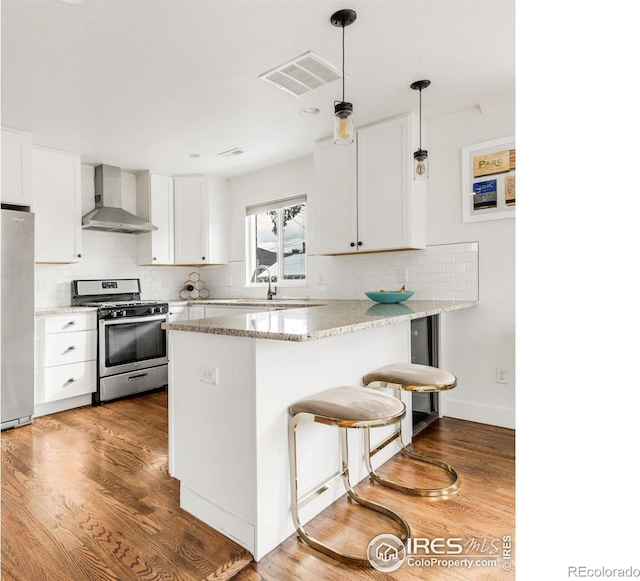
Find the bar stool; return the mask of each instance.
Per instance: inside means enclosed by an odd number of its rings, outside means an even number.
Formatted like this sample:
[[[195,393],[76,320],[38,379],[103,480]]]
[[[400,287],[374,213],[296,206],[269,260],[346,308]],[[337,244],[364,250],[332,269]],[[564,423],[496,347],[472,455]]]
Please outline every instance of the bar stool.
[[[441,460],[410,450],[404,443],[402,439],[400,424],[397,424],[396,432],[371,451],[370,434],[368,429],[364,430],[365,452],[365,462],[371,481],[410,494],[421,496],[436,497],[445,496],[456,492],[459,487],[459,477],[454,468]],[[397,398],[401,399],[401,391],[418,392],[439,392],[454,388],[457,383],[456,377],[447,371],[439,368],[418,364],[411,364],[397,363],[382,367],[371,372],[364,376],[363,381],[367,387],[377,386],[393,388]],[[401,455],[440,467],[448,473],[452,480],[451,484],[438,488],[422,488],[405,485],[382,477],[376,473],[371,464],[371,458],[396,439],[400,442]]]
[[[304,541],[314,549],[343,563],[361,566],[371,566],[368,559],[338,552],[322,542],[306,533],[299,520],[299,509],[324,492],[341,479],[345,488],[349,499],[365,507],[386,515],[401,525],[407,538],[411,536],[409,525],[401,516],[385,506],[368,500],[355,493],[350,484],[347,429],[362,428],[368,430],[373,427],[384,426],[400,422],[405,415],[406,408],[403,402],[389,395],[362,387],[347,386],[329,389],[296,402],[289,407],[289,445],[291,492],[291,506],[292,518],[300,540]],[[300,421],[310,421],[340,427],[340,447],[341,469],[303,497],[299,499],[298,490],[296,437],[296,428]]]

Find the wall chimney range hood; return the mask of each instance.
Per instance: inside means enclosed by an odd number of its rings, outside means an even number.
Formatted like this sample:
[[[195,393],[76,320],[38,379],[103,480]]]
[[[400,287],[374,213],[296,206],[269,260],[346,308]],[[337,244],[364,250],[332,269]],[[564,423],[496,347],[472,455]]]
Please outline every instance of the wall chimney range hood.
[[[145,220],[138,217],[122,208],[121,175],[121,168],[103,164],[95,167],[95,209],[82,217],[82,229],[138,234],[158,230],[157,227]]]

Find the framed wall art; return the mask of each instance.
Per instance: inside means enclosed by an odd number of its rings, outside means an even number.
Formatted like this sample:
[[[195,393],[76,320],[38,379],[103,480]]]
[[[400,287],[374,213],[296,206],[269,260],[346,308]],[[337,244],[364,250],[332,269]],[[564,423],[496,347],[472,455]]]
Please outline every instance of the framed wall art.
[[[515,135],[462,147],[462,222],[472,222],[515,217],[516,197],[515,182],[516,154]]]

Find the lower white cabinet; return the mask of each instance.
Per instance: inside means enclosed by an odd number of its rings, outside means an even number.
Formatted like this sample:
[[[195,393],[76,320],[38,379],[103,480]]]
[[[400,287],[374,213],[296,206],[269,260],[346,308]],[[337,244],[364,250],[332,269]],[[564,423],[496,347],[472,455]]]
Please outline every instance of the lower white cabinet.
[[[197,305],[190,305],[188,308],[188,316],[181,319],[173,319],[176,320],[192,320],[196,319],[220,317],[263,312],[276,309],[273,307],[255,307],[240,305],[236,306],[228,305],[213,306]]]
[[[90,395],[97,390],[97,322],[95,313],[77,313],[36,316],[36,347],[35,416],[42,415],[90,403]],[[78,395],[87,397],[78,399]]]
[[[188,307],[188,320],[200,319],[205,318],[205,306],[193,305]]]
[[[205,309],[205,318],[221,317],[262,312],[272,309],[265,307],[229,306],[217,306],[211,307],[207,306]]]
[[[169,308],[167,322],[174,322],[181,321],[189,319],[189,307],[186,305],[169,305]]]

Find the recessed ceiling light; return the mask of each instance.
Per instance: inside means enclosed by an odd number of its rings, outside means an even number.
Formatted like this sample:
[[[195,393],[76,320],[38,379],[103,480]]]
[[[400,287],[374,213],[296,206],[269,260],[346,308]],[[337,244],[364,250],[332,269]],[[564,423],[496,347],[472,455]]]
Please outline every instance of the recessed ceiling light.
[[[200,158],[200,154],[198,153],[184,153],[185,157],[188,157],[194,159]]]
[[[320,113],[320,109],[316,107],[307,107],[302,109],[301,109],[300,113],[303,115],[309,116],[316,115]]]

